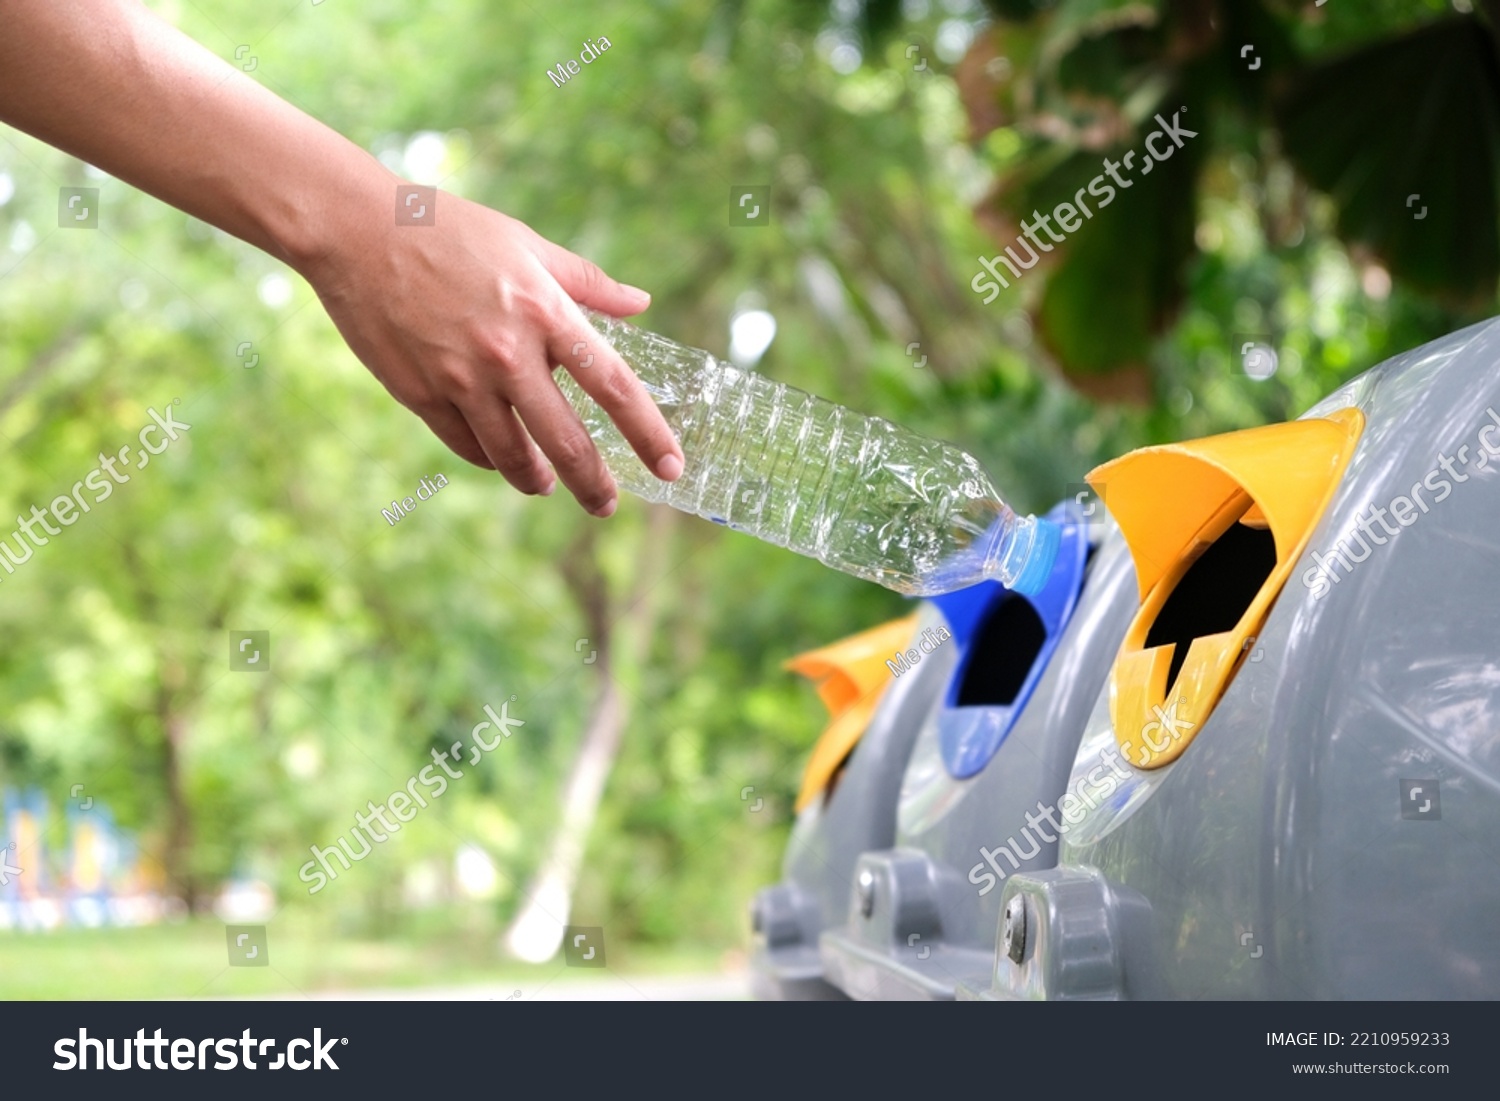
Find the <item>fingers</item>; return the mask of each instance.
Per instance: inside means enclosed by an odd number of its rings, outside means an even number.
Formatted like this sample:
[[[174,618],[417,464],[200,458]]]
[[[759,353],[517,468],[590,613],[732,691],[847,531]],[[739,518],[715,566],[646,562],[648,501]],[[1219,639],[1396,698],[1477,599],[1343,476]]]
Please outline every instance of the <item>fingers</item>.
[[[548,351],[553,362],[562,364],[590,397],[610,416],[647,468],[664,481],[675,481],[684,469],[683,456],[675,436],[639,378],[603,337],[575,309],[570,311],[577,319],[570,328],[554,336]]]
[[[609,517],[615,510],[617,494],[615,483],[588,433],[562,393],[547,373],[524,393],[516,395],[515,409],[531,436],[550,460],[559,477],[585,510],[598,517]]]
[[[495,467],[471,429],[463,414],[451,404],[443,403],[422,409],[419,414],[432,431],[456,454],[468,462],[483,469],[494,469]]]
[[[674,480],[683,473],[683,455],[670,427],[631,368],[585,318],[580,304],[617,317],[637,314],[651,303],[647,292],[618,283],[592,263],[538,235],[520,223],[504,218],[498,223],[524,244],[520,251],[499,252],[512,258],[502,280],[515,294],[499,303],[491,332],[478,334],[477,343],[459,351],[460,368],[425,373],[428,392],[451,395],[422,414],[435,433],[466,461],[497,470],[519,491],[530,494],[550,494],[559,478],[586,510],[600,517],[612,515],[617,505],[617,485],[592,439],[553,377],[553,365],[562,364],[615,424],[648,469],[664,480]]]
[[[617,282],[606,274],[595,264],[545,239],[538,237],[540,257],[548,271],[573,301],[595,308],[616,317],[632,316],[645,310],[650,304],[650,295],[644,290]]]
[[[557,481],[540,452],[522,427],[510,405],[499,397],[481,397],[465,403],[461,410],[469,428],[491,463],[515,489],[529,495],[551,495]]]

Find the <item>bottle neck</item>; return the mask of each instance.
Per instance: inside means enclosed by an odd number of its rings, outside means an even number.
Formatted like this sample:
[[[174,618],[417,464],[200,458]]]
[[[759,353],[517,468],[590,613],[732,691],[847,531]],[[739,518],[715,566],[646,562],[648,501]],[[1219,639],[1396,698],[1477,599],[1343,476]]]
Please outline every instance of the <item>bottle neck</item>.
[[[985,576],[1023,595],[1034,596],[1044,588],[1051,574],[1059,548],[1061,532],[1054,523],[1030,515],[1022,517],[1003,517],[992,528],[985,563]]]

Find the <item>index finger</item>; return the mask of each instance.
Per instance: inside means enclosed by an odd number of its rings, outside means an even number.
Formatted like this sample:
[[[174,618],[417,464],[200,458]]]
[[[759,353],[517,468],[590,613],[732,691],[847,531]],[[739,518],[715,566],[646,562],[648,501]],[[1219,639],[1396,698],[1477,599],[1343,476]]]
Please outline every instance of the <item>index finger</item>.
[[[553,336],[548,348],[551,359],[569,372],[583,390],[609,415],[646,467],[662,480],[674,481],[681,475],[684,465],[683,454],[674,434],[640,379],[604,336],[589,324],[576,305],[571,305],[569,322]]]

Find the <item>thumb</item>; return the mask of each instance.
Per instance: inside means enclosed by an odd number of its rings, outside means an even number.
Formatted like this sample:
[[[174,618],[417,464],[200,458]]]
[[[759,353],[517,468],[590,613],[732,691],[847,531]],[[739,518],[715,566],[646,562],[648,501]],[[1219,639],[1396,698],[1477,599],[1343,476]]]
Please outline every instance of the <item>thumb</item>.
[[[651,299],[647,292],[638,288],[620,283],[610,277],[592,262],[550,242],[546,242],[541,258],[545,267],[566,293],[579,304],[593,308],[616,317],[625,317],[640,313],[649,306]]]

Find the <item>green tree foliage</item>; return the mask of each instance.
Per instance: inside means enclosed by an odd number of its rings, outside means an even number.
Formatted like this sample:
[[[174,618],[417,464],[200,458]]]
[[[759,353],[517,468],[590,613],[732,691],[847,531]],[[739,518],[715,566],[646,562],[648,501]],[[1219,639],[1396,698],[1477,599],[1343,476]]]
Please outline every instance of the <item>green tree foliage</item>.
[[[1047,275],[1001,299],[1027,307],[1050,354],[1077,385],[1102,397],[1163,398],[1160,336],[1180,337],[1220,252],[1212,209],[1223,200],[1249,202],[1264,222],[1256,254],[1290,261],[1304,282],[1319,244],[1334,236],[1381,290],[1390,280],[1439,304],[1455,326],[1488,313],[1500,272],[1500,223],[1496,217],[1496,153],[1500,146],[1500,60],[1493,7],[1427,3],[1313,7],[1302,4],[1208,0],[989,0],[994,22],[983,27],[957,70],[975,141],[981,141],[996,182],[976,211],[999,245],[1011,243],[1035,211],[1047,212],[1129,153],[1144,161],[1142,142],[1160,123],[1179,117],[1198,135],[1170,159],[1136,167],[1130,191],[1041,261]],[[1302,317],[1278,303],[1275,317],[1254,322],[1267,337],[1307,346]],[[852,4],[848,10],[872,38],[889,23],[873,6]],[[1261,177],[1247,196],[1221,169],[1227,164]],[[1245,311],[1223,321],[1226,339],[1246,326]]]

